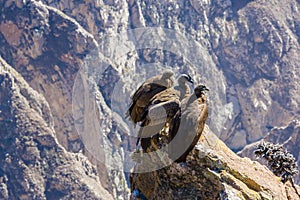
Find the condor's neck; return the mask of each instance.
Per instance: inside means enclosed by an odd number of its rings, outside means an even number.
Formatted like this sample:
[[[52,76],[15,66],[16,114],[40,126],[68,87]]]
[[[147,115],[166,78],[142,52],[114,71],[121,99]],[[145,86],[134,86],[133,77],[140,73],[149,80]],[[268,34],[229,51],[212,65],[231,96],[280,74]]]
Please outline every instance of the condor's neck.
[[[190,89],[186,83],[181,82],[177,83],[180,84],[178,86],[180,93],[180,97],[181,99],[184,98],[185,95],[190,93]]]

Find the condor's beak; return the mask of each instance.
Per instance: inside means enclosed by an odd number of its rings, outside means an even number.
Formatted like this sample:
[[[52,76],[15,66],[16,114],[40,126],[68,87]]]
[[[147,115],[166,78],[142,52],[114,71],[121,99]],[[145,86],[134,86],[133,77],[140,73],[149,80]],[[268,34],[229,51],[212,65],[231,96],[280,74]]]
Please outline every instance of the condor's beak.
[[[190,75],[188,75],[188,82],[191,82],[189,83],[194,84],[194,81]]]

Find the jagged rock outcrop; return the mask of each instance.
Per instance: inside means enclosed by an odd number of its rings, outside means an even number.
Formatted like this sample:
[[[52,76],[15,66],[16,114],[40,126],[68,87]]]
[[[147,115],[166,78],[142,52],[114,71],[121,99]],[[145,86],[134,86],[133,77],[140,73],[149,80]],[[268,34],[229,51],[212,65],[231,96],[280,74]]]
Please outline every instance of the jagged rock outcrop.
[[[58,142],[55,136],[54,123],[50,108],[45,98],[31,88],[22,77],[0,57],[0,129],[1,133],[0,150],[0,198],[3,199],[73,199],[113,199],[110,193],[102,187],[96,172],[96,168],[80,153],[76,154],[67,152]]]
[[[97,44],[92,35],[86,31],[73,19],[56,9],[45,5],[38,1],[13,1],[9,0],[0,2],[2,11],[1,20],[0,18],[1,55],[8,63],[14,67],[35,90],[44,95],[49,103],[54,116],[55,126],[55,130],[60,134],[56,135],[63,146],[68,147],[74,151],[79,151],[81,143],[77,133],[72,124],[72,89],[74,80],[87,52],[97,47]]]
[[[186,163],[174,163],[169,166],[159,170],[146,173],[132,174],[131,181],[132,186],[132,191],[135,191],[136,196],[140,196],[144,195],[147,199],[204,199],[208,200],[225,199],[251,199],[255,200],[262,199],[298,199],[299,197],[296,192],[291,183],[282,184],[279,177],[275,177],[266,167],[248,158],[241,158],[231,151],[222,141],[217,138],[213,132],[206,126],[200,140],[188,157]],[[296,190],[300,189],[297,185]]]
[[[229,84],[228,91],[235,91],[234,98],[237,98],[240,106],[240,115],[236,117],[233,132],[227,140],[230,146],[238,145],[237,141],[242,138],[246,134],[246,143],[250,143],[259,139],[268,132],[268,127],[277,126],[281,126],[289,124],[292,119],[297,119],[299,115],[299,93],[294,89],[299,87],[299,59],[297,56],[299,49],[299,43],[298,39],[299,35],[298,26],[300,18],[299,13],[293,11],[299,7],[299,2],[295,1],[287,1],[274,5],[270,2],[264,1],[248,1],[250,2],[231,15],[228,21],[231,25],[222,32],[220,37],[219,44],[216,48],[216,53],[220,61],[220,67],[222,67]],[[229,34],[229,28],[234,28],[233,34]],[[282,13],[290,13],[291,18],[282,14]],[[276,11],[280,7],[282,11]],[[274,113],[281,113],[280,115]],[[246,133],[242,130],[245,129]]]
[[[122,116],[125,112],[130,93],[146,78],[160,72],[161,68],[149,69],[152,63],[171,66],[177,73],[189,72],[197,82],[207,84],[211,90],[208,100],[211,112],[208,121],[209,127],[234,150],[239,150],[246,145],[262,138],[273,127],[284,127],[299,117],[299,41],[300,33],[299,2],[294,0],[285,0],[278,3],[264,0],[252,1],[248,0],[204,1],[191,0],[187,1],[129,0],[112,1],[108,0],[93,1],[45,0],[0,0],[0,55],[23,76],[30,86],[46,98],[53,116],[55,135],[59,142],[68,150],[76,152],[82,151],[97,166],[102,185],[117,197],[126,198],[128,191],[123,171],[111,171],[86,150],[76,130],[72,114],[72,89],[79,70],[86,62],[87,57],[96,57],[95,62],[91,63],[92,68],[104,60],[92,54],[98,45],[101,53],[110,59],[97,77],[89,77],[96,86],[99,111],[98,113],[105,144],[114,150],[114,162],[121,167],[125,158],[123,152],[133,145],[127,140],[133,130]],[[161,48],[163,39],[174,44],[171,49],[151,48],[145,44],[141,49],[138,42],[150,27],[158,27],[167,28],[186,36],[198,48],[192,48],[179,37],[170,37],[161,30],[155,30],[162,40],[154,40]],[[300,145],[296,137],[291,137],[289,151]],[[133,35],[125,31],[130,28],[147,28]],[[298,158],[297,151],[291,151]],[[121,42],[121,47],[115,46]]]
[[[72,111],[72,96],[74,81],[80,68],[84,65],[86,56],[92,51],[97,51],[97,43],[93,36],[74,20],[59,10],[40,1],[28,0],[29,1],[8,0],[10,1],[0,1],[1,8],[0,25],[0,55],[12,66],[20,73],[33,89],[45,96],[52,112],[54,121],[55,136],[61,144],[68,150],[74,152],[82,151],[97,167],[100,179],[104,187],[117,196],[126,196],[127,186],[125,182],[125,176],[122,170],[112,172],[100,161],[83,147],[83,143],[74,125],[74,121]],[[99,115],[107,116],[108,111],[105,100],[99,102],[100,106],[105,107]],[[107,118],[105,126],[109,127],[112,122],[111,118]],[[108,134],[107,132],[102,134]]]

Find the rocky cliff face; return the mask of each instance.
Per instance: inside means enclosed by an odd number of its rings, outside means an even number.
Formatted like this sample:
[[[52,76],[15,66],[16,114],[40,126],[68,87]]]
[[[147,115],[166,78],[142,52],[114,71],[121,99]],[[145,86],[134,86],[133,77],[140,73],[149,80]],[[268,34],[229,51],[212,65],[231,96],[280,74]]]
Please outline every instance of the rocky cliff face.
[[[233,0],[219,1],[170,1],[116,0],[85,1],[45,0],[40,1],[30,0],[8,0],[0,2],[0,54],[4,60],[16,70],[35,91],[44,96],[49,105],[53,118],[53,133],[61,145],[69,151],[76,152],[82,151],[97,168],[102,185],[117,198],[127,198],[128,188],[123,170],[126,151],[134,148],[134,141],[130,137],[134,135],[132,125],[123,118],[129,95],[145,78],[160,72],[166,66],[171,66],[176,73],[189,72],[197,82],[204,82],[211,90],[208,99],[210,110],[209,126],[231,149],[238,150],[262,138],[274,127],[285,127],[299,117],[299,63],[298,59],[299,49],[299,2],[292,0],[278,2],[262,1],[237,1]],[[72,106],[74,95],[91,89],[96,95],[96,99],[91,110],[94,114],[85,116],[85,123],[91,115],[99,123],[96,138],[101,137],[103,148],[114,151],[113,158],[108,162],[120,167],[117,170],[104,163],[87,144],[78,128],[84,128],[79,118],[73,119]],[[292,134],[289,129],[279,129],[272,138],[284,143],[284,133]],[[293,150],[299,143],[296,136],[290,138],[288,147],[297,158],[298,152]],[[88,83],[88,87],[81,88],[81,83]],[[76,112],[84,107],[75,105]],[[133,31],[126,31],[134,28],[140,28]],[[155,27],[167,28],[167,30]]]
[[[75,154],[67,152],[58,142],[55,135],[54,122],[49,106],[45,98],[31,88],[17,72],[13,69],[0,57],[0,94],[1,112],[0,116],[1,130],[0,155],[1,159],[0,170],[0,199],[68,199],[72,198],[77,199],[89,198],[92,199],[113,199],[111,195],[104,189],[99,180],[95,167],[81,154]]]
[[[161,49],[157,48],[145,50],[139,50],[137,54],[131,53],[127,48],[120,57],[112,57],[115,64],[121,78],[125,83],[126,71],[130,70],[144,72],[139,67],[132,65],[136,62],[140,65],[156,62],[172,66],[182,72],[188,72],[195,76],[196,81],[206,82],[213,90],[211,101],[215,108],[211,113],[211,118],[219,123],[210,124],[212,128],[231,148],[239,150],[245,145],[256,141],[265,135],[269,127],[286,125],[291,121],[299,116],[299,95],[297,91],[299,75],[298,55],[299,17],[297,10],[299,5],[297,1],[287,1],[276,3],[265,1],[209,1],[203,2],[190,0],[185,2],[175,1],[166,2],[154,1],[108,1],[68,3],[63,1],[45,1],[45,4],[55,7],[72,17],[93,35],[103,49],[115,49],[116,44],[114,40],[125,30],[129,28],[160,27],[171,29],[177,32],[189,34],[190,38],[198,43],[203,47],[197,50],[187,49],[180,55],[175,53],[170,55],[170,50],[161,45]],[[192,54],[197,55],[198,62],[194,63],[190,58]],[[132,83],[128,83],[127,90],[133,90]],[[108,94],[104,95],[107,101],[112,97]],[[128,36],[123,36],[122,41],[129,40]],[[126,81],[135,79],[129,75]],[[212,77],[208,71],[218,75]],[[174,38],[181,44],[180,38]],[[282,113],[282,117],[273,113]],[[103,88],[111,88],[111,84]]]

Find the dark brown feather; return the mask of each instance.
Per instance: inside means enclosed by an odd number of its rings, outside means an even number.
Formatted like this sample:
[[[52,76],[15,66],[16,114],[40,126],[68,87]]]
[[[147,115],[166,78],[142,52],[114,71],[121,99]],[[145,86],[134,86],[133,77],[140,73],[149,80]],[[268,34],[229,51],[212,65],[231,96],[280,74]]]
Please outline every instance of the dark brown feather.
[[[208,114],[208,109],[206,103],[206,98],[203,93],[199,98],[194,94],[186,98],[181,102],[181,109],[177,112],[172,121],[170,129],[171,135],[169,147],[169,154],[170,158],[175,160],[177,162],[185,162],[187,156],[197,143],[202,133]]]
[[[164,74],[163,74],[151,78],[145,81],[136,91],[132,96],[131,99],[131,103],[129,108],[127,112],[126,113],[126,119],[128,116],[135,126],[136,124],[137,123],[141,121],[141,113],[146,105],[148,105],[151,98],[158,93],[159,93],[164,90],[173,86],[172,76],[165,77]]]

